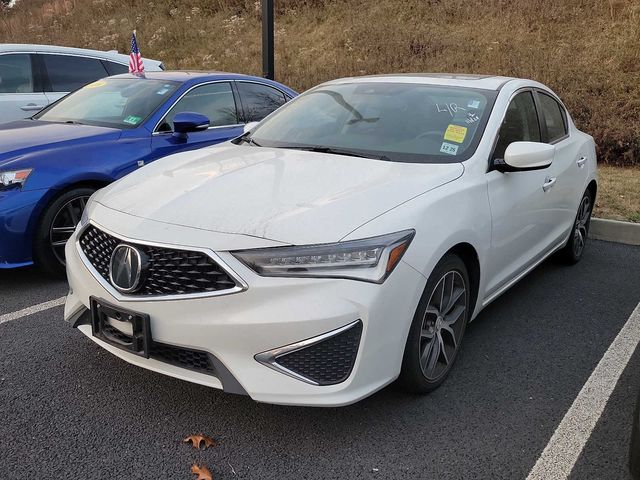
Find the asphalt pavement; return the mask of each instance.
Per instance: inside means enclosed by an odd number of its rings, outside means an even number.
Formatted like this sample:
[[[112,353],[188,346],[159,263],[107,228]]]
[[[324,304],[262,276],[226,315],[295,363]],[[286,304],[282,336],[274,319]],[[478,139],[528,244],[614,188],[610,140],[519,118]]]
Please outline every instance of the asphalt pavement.
[[[640,248],[592,240],[581,263],[570,268],[547,261],[491,305],[469,326],[458,361],[445,385],[428,396],[406,395],[392,386],[352,406],[328,409],[272,406],[160,375],[128,364],[105,351],[63,322],[61,306],[23,316],[0,324],[0,479],[190,479],[190,466],[195,462],[207,463],[216,479],[361,479],[525,479],[580,390],[640,300]],[[640,351],[635,351],[571,474],[572,479],[629,479],[626,466],[634,400],[640,388]],[[48,279],[32,268],[20,271],[0,272],[0,317],[65,295],[66,283]],[[215,447],[199,452],[182,443],[183,437],[202,431],[218,440]]]

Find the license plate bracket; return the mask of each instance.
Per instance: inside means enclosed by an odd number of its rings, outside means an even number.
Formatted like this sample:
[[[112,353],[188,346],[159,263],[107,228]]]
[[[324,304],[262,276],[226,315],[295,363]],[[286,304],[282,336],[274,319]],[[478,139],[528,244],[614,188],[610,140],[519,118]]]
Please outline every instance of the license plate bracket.
[[[98,298],[91,296],[90,301],[92,335],[109,344],[126,351],[149,359],[149,353],[151,342],[150,321],[148,315],[113,306]],[[109,323],[109,319],[131,325],[131,334],[123,332]]]

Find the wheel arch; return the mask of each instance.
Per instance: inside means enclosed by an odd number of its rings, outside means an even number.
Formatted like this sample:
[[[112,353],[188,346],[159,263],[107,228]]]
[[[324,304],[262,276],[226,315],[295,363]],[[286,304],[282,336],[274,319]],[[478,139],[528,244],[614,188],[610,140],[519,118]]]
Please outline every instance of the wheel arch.
[[[480,285],[480,278],[481,268],[478,253],[472,244],[465,242],[461,242],[450,248],[445,254],[454,254],[461,258],[467,269],[469,277],[471,290],[470,301],[470,309],[472,316],[475,311]]]
[[[58,197],[76,188],[92,188],[97,190],[106,186],[112,182],[102,178],[87,178],[85,179],[80,179],[74,182],[68,183],[59,188],[53,188],[49,190],[48,194],[42,197],[35,210],[29,222],[29,235],[33,246],[34,237],[36,230],[40,224],[48,206],[52,204]]]
[[[592,179],[587,186],[586,190],[590,192],[592,199],[591,197],[592,202],[595,202],[598,187],[597,185],[597,181],[594,179]]]
[[[32,228],[35,228],[39,224],[43,214],[48,206],[59,196],[77,188],[91,188],[98,190],[110,184],[112,180],[107,180],[103,178],[83,178],[75,181],[67,183],[59,187],[50,189],[48,195],[44,195],[38,204],[35,213],[31,218]]]

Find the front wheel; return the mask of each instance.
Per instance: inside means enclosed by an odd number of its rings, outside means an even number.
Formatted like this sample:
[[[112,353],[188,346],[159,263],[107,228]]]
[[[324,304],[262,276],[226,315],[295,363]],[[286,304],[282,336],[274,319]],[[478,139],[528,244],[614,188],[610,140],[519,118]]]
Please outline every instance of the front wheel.
[[[586,244],[590,223],[591,215],[593,207],[593,200],[591,192],[587,190],[581,199],[574,223],[569,239],[565,247],[558,252],[558,257],[564,262],[570,265],[575,264],[580,261],[583,255]]]
[[[56,198],[44,211],[36,232],[33,248],[34,261],[38,266],[51,275],[60,276],[64,275],[65,263],[65,255],[64,250],[66,242],[71,236],[80,221],[86,203],[95,190],[90,188],[77,188],[68,191]]]
[[[427,393],[438,387],[444,380],[450,371],[457,356],[470,314],[470,296],[468,272],[464,263],[457,255],[447,254],[437,265],[429,278],[413,319],[405,349],[401,372],[397,383],[406,390],[419,393]]]

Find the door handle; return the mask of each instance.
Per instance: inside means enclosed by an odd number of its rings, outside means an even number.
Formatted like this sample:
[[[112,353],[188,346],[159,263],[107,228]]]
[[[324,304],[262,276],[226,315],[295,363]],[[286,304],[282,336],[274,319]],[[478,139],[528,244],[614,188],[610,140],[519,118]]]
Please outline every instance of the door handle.
[[[21,110],[26,111],[34,111],[43,109],[45,107],[42,105],[36,105],[32,103],[33,104],[28,104],[21,107],[20,106]]]
[[[587,159],[585,156],[581,156],[576,162],[579,168],[583,168],[585,164]]]
[[[555,183],[557,179],[556,177],[550,178],[551,177],[547,177],[545,180],[545,182],[542,187],[544,192],[547,192]]]

